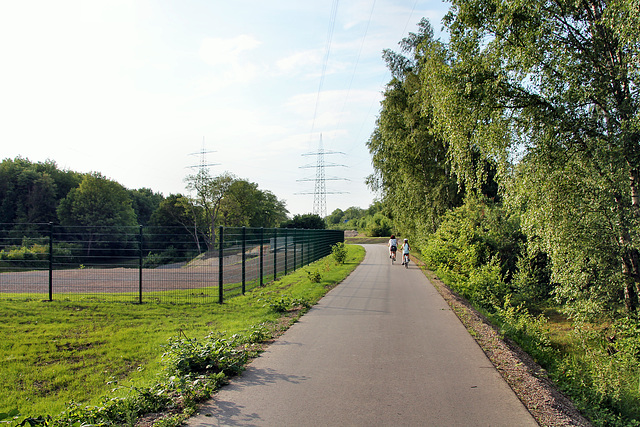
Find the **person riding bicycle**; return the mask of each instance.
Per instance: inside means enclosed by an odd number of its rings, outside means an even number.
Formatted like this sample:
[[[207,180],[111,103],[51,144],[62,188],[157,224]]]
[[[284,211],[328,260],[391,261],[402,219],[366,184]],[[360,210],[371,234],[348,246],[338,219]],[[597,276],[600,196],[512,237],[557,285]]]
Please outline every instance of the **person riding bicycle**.
[[[410,250],[410,246],[408,242],[408,239],[405,238],[404,241],[402,248],[403,257],[402,264],[403,265],[408,262]],[[405,260],[406,258],[406,262]]]
[[[389,251],[389,257],[395,259],[397,248],[398,243],[396,238],[395,235],[391,235],[390,239],[388,243]]]

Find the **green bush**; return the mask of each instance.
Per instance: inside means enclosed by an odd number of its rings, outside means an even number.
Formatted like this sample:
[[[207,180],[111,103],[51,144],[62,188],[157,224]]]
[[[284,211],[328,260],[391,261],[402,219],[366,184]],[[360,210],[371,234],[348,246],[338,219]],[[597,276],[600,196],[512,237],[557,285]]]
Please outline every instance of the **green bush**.
[[[210,334],[201,341],[184,337],[175,337],[171,338],[162,357],[166,364],[169,371],[175,375],[182,376],[189,374],[220,373],[231,375],[241,372],[248,356],[238,348],[238,337],[234,336],[230,339],[225,339],[216,334]]]
[[[308,308],[312,305],[308,301],[298,298],[293,298],[286,296],[282,296],[269,302],[269,306],[271,310],[277,313],[284,313],[296,307],[301,307]]]
[[[425,262],[454,288],[472,302],[489,310],[503,305],[507,296],[517,291],[512,284],[512,279],[522,265],[518,260],[522,250],[524,238],[520,230],[518,221],[508,215],[503,208],[493,202],[470,199],[462,206],[446,214],[444,219],[437,231],[428,237],[420,245]],[[519,277],[521,287],[530,291],[536,284],[526,283],[524,271]]]
[[[367,217],[360,221],[365,221],[366,225],[363,226],[362,222],[359,223],[361,228],[365,228],[367,235],[371,237],[380,237],[389,236],[392,231],[392,224],[390,219],[381,213],[378,212],[371,217]]]
[[[331,247],[332,253],[332,254],[334,258],[338,264],[344,264],[345,260],[346,260],[347,252],[345,245],[343,242],[339,242],[337,243]]]
[[[146,268],[154,268],[159,266],[168,264],[175,261],[178,257],[178,251],[172,246],[170,246],[160,253],[154,253],[150,252],[143,260],[143,266]]]
[[[26,268],[24,269],[42,267],[49,257],[48,250],[48,245],[34,244],[27,246],[16,246],[0,250],[0,268]]]
[[[320,283],[321,279],[321,275],[317,270],[313,270],[313,271],[308,270],[307,273],[309,280],[313,283]]]

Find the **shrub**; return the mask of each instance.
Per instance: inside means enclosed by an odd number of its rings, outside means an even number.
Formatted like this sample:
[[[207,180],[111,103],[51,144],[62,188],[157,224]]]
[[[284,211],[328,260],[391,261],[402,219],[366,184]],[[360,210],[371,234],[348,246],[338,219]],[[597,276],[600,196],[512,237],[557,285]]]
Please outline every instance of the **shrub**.
[[[218,335],[210,334],[201,341],[184,337],[174,337],[170,339],[162,358],[167,365],[167,369],[176,375],[181,376],[188,374],[219,373],[230,375],[240,373],[247,360],[247,355],[236,348],[238,344],[237,337],[227,340]]]
[[[331,248],[333,256],[337,263],[342,264],[344,264],[345,260],[346,260],[347,252],[345,245],[343,242],[339,242],[334,245]]]
[[[316,270],[312,271],[307,271],[307,273],[309,280],[313,283],[320,283],[321,279],[321,274]]]

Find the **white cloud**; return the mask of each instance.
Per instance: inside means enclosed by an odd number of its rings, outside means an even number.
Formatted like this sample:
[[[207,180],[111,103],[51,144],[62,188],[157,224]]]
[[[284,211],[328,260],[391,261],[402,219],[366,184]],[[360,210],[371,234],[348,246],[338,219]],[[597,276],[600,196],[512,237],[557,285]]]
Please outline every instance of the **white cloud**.
[[[199,51],[200,58],[206,63],[212,66],[216,67],[220,65],[235,66],[240,65],[240,57],[243,52],[255,49],[262,43],[250,35],[241,35],[236,37],[228,39],[218,38],[205,38],[202,42]]]
[[[254,63],[245,57],[246,53],[259,47],[262,43],[250,35],[241,35],[236,37],[226,39],[209,37],[202,40],[198,53],[199,59],[214,69],[194,80],[195,91],[201,95],[219,91],[219,90],[239,84],[245,84],[253,81],[264,72],[265,66]]]
[[[310,68],[317,68],[322,63],[322,51],[317,49],[315,50],[311,50],[301,51],[288,56],[277,61],[276,64],[278,69],[286,73],[297,74]]]

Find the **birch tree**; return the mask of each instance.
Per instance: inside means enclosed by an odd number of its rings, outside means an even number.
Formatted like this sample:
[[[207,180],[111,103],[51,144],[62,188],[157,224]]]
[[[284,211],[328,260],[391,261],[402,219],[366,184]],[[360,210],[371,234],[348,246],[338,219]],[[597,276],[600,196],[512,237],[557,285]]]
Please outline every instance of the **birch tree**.
[[[464,126],[448,135],[452,163],[465,170],[464,155],[471,131],[484,156],[502,159],[504,166],[514,165],[509,178],[503,180],[510,204],[521,210],[524,229],[531,243],[550,255],[559,298],[568,303],[576,317],[615,313],[620,302],[629,313],[638,310],[640,290],[639,237],[640,201],[640,133],[638,106],[640,14],[638,0],[535,0],[517,1],[495,0],[455,0],[445,23],[451,34],[449,49],[451,67],[442,73],[448,77],[448,92],[456,95],[448,105],[440,101],[434,114],[435,120],[442,128],[461,122]],[[475,114],[461,119],[465,106],[473,105]],[[435,82],[425,75],[426,89],[433,89]]]

